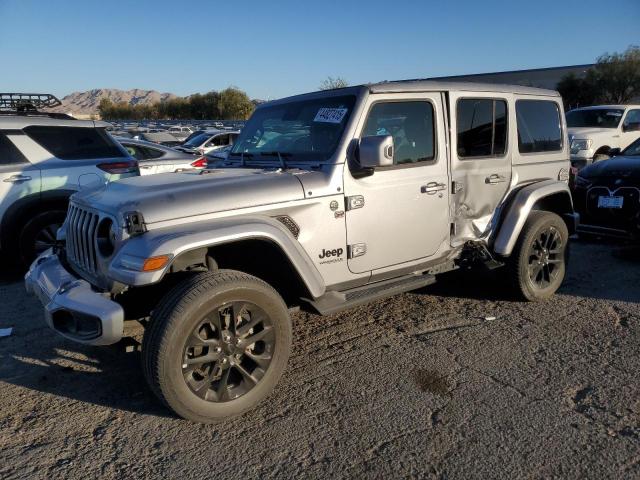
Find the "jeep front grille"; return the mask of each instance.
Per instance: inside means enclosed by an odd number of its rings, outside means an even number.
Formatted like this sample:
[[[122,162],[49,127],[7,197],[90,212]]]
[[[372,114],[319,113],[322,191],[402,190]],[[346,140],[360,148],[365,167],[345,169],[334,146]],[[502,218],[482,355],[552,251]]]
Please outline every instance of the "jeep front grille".
[[[68,211],[66,238],[66,243],[67,259],[76,267],[88,273],[96,273],[97,268],[96,245],[95,243],[96,233],[99,221],[99,215],[86,209],[71,204]]]

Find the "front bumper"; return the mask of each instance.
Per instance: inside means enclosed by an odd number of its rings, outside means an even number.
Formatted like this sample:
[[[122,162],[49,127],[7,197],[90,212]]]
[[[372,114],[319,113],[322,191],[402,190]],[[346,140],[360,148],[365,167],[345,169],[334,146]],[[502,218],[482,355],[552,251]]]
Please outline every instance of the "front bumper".
[[[45,320],[48,326],[64,337],[79,343],[94,345],[109,345],[117,342],[123,337],[124,311],[119,304],[111,300],[109,294],[103,294],[93,290],[91,284],[68,271],[52,251],[48,250],[36,259],[25,276],[25,285],[27,292],[36,295],[44,306]]]

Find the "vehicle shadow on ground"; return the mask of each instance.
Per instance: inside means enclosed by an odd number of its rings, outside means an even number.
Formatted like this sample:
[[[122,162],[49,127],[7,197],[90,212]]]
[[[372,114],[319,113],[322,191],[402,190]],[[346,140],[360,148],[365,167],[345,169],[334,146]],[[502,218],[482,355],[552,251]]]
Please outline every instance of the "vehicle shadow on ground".
[[[13,263],[8,260],[5,256],[0,256],[0,286],[21,281],[24,279],[24,275],[26,272],[26,268],[21,268],[17,266]]]
[[[72,400],[109,408],[156,416],[174,418],[173,414],[162,405],[148,388],[142,372],[140,356],[139,352],[127,353],[116,347],[87,347],[64,341],[57,335],[45,343],[55,342],[57,346],[48,348],[36,347],[38,342],[30,342],[24,346],[19,354],[14,352],[0,354],[0,381],[32,390]],[[43,332],[49,334],[49,330],[39,330]]]
[[[637,286],[640,282],[640,246],[625,242],[607,239],[572,239],[569,267],[564,282],[558,293],[579,297],[640,303],[640,290]],[[518,301],[516,297],[509,292],[508,285],[509,280],[504,269],[500,268],[492,271],[456,271],[439,277],[437,283],[419,290],[416,292],[435,296],[495,301]]]

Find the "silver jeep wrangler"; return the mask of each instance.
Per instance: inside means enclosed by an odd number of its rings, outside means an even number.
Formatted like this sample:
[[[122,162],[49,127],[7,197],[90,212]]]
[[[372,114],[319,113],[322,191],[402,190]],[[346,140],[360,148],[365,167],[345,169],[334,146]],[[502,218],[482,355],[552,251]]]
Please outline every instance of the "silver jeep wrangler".
[[[240,414],[264,399],[275,386],[287,363],[292,339],[290,308],[302,305],[326,314],[396,293],[412,290],[433,283],[440,273],[475,266],[504,267],[505,286],[525,300],[543,300],[553,295],[564,279],[568,241],[577,221],[568,187],[569,151],[561,99],[557,92],[524,87],[403,80],[300,95],[260,105],[243,130],[225,162],[200,174],[174,173],[126,179],[74,195],[56,247],[39,256],[26,276],[26,287],[43,301],[48,326],[70,340],[93,345],[112,344],[122,339],[125,321],[135,320],[145,325],[142,355],[146,379],[161,400],[183,418],[212,423]]]

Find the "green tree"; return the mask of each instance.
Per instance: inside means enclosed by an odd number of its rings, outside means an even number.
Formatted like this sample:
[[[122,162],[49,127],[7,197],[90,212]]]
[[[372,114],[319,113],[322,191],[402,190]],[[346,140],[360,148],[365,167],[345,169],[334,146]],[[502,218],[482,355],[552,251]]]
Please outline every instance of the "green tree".
[[[622,104],[627,103],[633,98],[640,95],[640,47],[636,46],[629,46],[625,52],[621,53],[605,54],[599,57],[595,66],[587,75],[587,81],[591,83],[598,92],[599,100],[606,103],[615,103]]]
[[[113,103],[109,98],[104,97],[99,101],[98,111],[102,119],[106,120],[113,119]]]
[[[584,78],[581,78],[572,73],[570,73],[561,79],[556,88],[557,88],[563,99],[565,109],[567,110],[578,107],[591,105],[596,101],[597,95],[593,85]]]
[[[203,97],[203,109],[204,107],[203,116],[204,119],[217,119],[221,117],[219,106],[220,94],[215,91],[211,91],[204,94]]]
[[[345,78],[339,77],[333,77],[329,76],[319,84],[319,90],[327,90],[347,87],[349,84]]]
[[[222,119],[231,120],[243,120],[248,118],[254,110],[254,106],[246,93],[234,87],[229,87],[219,93],[218,110]]]
[[[635,97],[640,96],[640,46],[630,46],[624,53],[605,54],[599,57],[595,65],[588,70],[584,78],[579,78],[572,74],[563,77],[557,87],[563,98],[566,108],[589,105],[599,103],[611,103],[622,104],[627,103]]]

